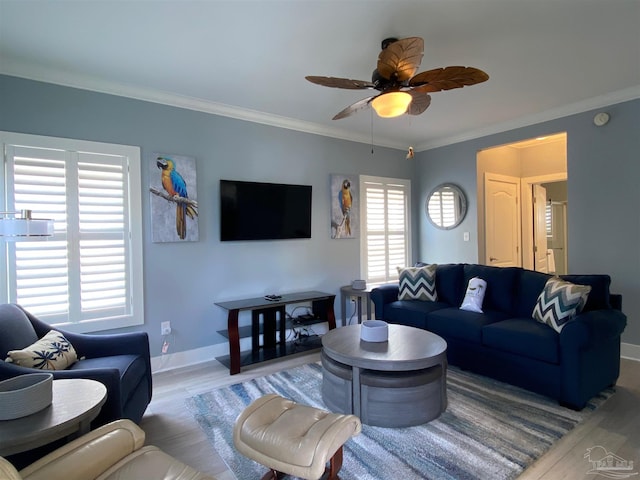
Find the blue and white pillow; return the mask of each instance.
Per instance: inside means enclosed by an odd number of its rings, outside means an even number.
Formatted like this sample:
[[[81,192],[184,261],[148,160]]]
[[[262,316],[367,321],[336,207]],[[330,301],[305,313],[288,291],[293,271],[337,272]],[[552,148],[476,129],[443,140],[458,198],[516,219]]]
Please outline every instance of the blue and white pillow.
[[[8,352],[5,361],[24,367],[46,370],[62,370],[67,368],[77,361],[77,354],[74,348],[61,332],[50,330],[46,335],[33,344],[26,347],[20,350],[12,350]]]
[[[591,286],[580,285],[569,282],[557,277],[552,277],[547,281],[543,290],[540,294],[538,298],[531,317],[540,322],[547,324],[559,333],[564,327],[571,320],[584,308],[591,290]]]
[[[398,300],[414,300],[437,301],[436,283],[436,264],[432,264],[419,267],[410,267],[402,268],[398,267],[399,279],[399,289]]]
[[[479,277],[474,277],[469,280],[465,296],[459,309],[479,313],[483,313],[482,306],[487,286],[487,282]]]

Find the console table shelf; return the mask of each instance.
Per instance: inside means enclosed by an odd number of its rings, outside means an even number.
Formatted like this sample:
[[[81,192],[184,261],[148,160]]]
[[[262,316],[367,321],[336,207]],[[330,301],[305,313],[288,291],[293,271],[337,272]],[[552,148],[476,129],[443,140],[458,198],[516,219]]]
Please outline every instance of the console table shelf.
[[[229,368],[231,375],[239,373],[242,365],[247,365],[313,349],[320,348],[320,339],[316,336],[304,337],[292,342],[286,342],[285,333],[287,326],[293,326],[286,319],[286,305],[304,303],[310,303],[315,323],[327,321],[330,330],[336,328],[334,309],[334,303],[335,295],[316,291],[307,291],[287,294],[283,294],[281,298],[275,301],[268,300],[263,297],[214,303],[218,306],[228,311],[227,329],[218,332],[229,339],[229,356],[217,357],[219,361]],[[251,311],[252,321],[250,326],[238,327],[239,311]],[[252,337],[252,349],[245,352],[240,352],[240,337]],[[314,322],[305,322],[298,325],[302,327]],[[259,343],[261,334],[263,338],[263,344]],[[280,333],[276,340],[276,332]]]
[[[289,341],[274,348],[261,348],[256,352],[249,350],[240,352],[240,365],[245,366],[299,353],[302,353],[321,348],[321,337],[318,335],[313,335],[306,337],[301,337],[302,340]],[[231,368],[231,358],[229,354],[224,356],[216,357],[218,361],[228,368]]]

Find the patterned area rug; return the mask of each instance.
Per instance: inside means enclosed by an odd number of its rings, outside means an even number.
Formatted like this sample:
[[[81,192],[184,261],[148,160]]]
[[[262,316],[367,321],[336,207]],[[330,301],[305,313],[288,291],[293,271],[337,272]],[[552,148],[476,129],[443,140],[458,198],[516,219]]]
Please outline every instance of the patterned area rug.
[[[548,450],[555,442],[588,416],[611,395],[613,391],[606,391],[591,400],[585,409],[578,412],[559,406],[554,400],[484,377],[450,367],[448,371],[448,408],[438,419],[421,426],[393,429],[363,425],[362,433],[348,441],[345,446],[343,467],[340,473],[341,480],[390,479],[513,479]],[[263,467],[237,453],[233,447],[232,430],[236,417],[249,403],[267,393],[275,393],[300,403],[325,409],[320,392],[322,375],[320,364],[313,363],[198,395],[186,400],[187,406],[216,449],[239,480],[259,479],[266,471]]]

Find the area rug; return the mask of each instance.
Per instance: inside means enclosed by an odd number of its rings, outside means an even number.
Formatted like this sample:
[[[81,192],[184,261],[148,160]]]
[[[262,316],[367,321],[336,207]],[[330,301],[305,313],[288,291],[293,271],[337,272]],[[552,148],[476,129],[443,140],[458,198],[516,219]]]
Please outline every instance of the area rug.
[[[340,476],[341,480],[394,479],[514,479],[548,450],[559,439],[588,416],[613,393],[610,389],[592,399],[586,408],[578,412],[559,406],[556,401],[498,381],[450,367],[447,374],[448,408],[438,419],[421,426],[394,429],[363,425],[362,433],[345,443],[344,461]],[[321,367],[318,363],[312,363],[197,395],[186,400],[187,406],[202,429],[238,480],[258,479],[266,471],[263,467],[237,453],[233,447],[232,432],[235,419],[249,403],[267,393],[275,393],[300,403],[325,409],[320,392],[322,378]]]

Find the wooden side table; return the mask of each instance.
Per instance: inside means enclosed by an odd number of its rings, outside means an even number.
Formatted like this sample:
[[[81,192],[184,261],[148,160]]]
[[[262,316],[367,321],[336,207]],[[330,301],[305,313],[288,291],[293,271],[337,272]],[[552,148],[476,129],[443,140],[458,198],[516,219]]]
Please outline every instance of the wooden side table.
[[[368,287],[362,290],[356,289],[349,285],[350,286],[344,286],[340,288],[341,296],[341,306],[342,326],[347,326],[346,311],[347,298],[352,297],[356,297],[356,312],[358,320],[358,324],[362,322],[362,302],[364,298],[366,306],[366,319],[369,320],[372,318],[372,314],[370,294],[372,288]]]
[[[107,397],[106,387],[100,382],[87,379],[61,379],[52,381],[52,403],[46,408],[31,415],[11,420],[0,421],[0,456],[7,456],[30,450],[47,444],[64,437],[72,435],[82,435],[89,431],[91,421],[96,418]]]

